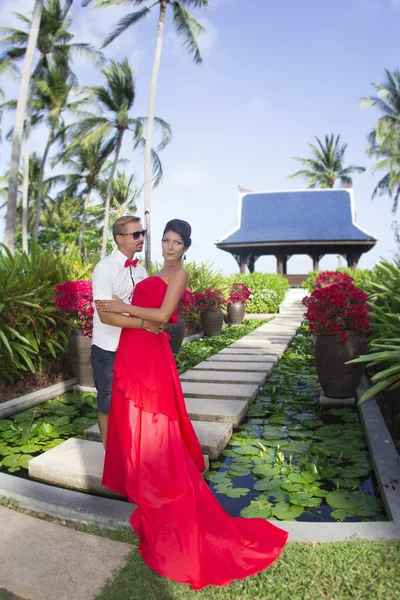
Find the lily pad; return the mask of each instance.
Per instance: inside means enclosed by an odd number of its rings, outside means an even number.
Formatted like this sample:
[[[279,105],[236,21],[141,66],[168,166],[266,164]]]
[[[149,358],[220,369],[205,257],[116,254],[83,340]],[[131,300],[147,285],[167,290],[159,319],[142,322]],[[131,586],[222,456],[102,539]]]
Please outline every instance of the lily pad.
[[[272,478],[273,479],[264,478],[256,483],[254,486],[254,489],[260,491],[272,491],[280,489],[281,483],[280,479],[276,479]]]
[[[280,520],[293,520],[297,518],[304,512],[304,508],[301,506],[297,506],[291,505],[285,502],[280,502],[274,506],[271,510],[271,514]]]
[[[320,505],[322,500],[321,498],[314,497],[310,494],[306,493],[296,493],[292,494],[289,494],[289,501],[291,504],[306,507],[316,507]]]
[[[280,468],[277,466],[273,466],[273,467],[268,464],[261,464],[254,467],[252,471],[254,475],[265,477],[269,477],[277,475],[280,473]]]
[[[331,511],[330,516],[335,519],[339,521],[343,521],[345,519],[352,514],[347,511],[342,509],[338,509],[336,510]]]
[[[241,477],[249,475],[251,473],[251,469],[246,467],[239,464],[234,463],[230,465],[228,472],[229,476],[234,477]]]
[[[245,518],[261,518],[268,519],[271,514],[271,509],[272,505],[267,502],[260,502],[256,500],[250,503],[250,505],[241,510],[240,515]]]
[[[246,496],[250,491],[250,489],[246,488],[232,488],[225,493],[225,495],[231,498],[238,498],[244,496]]]

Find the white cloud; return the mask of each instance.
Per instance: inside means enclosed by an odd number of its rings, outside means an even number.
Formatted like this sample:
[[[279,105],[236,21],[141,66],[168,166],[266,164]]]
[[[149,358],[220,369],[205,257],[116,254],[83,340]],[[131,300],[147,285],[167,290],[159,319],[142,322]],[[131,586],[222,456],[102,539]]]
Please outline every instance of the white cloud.
[[[400,10],[400,0],[390,0],[390,2],[392,6],[393,10],[398,11],[396,10]]]

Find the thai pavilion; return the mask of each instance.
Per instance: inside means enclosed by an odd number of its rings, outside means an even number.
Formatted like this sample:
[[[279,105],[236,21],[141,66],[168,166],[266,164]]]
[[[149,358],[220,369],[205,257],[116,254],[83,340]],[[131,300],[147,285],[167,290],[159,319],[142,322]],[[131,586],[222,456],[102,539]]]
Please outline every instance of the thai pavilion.
[[[355,268],[362,254],[372,249],[377,240],[355,223],[355,208],[352,188],[325,189],[312,189],[291,191],[253,192],[239,187],[239,201],[237,227],[216,243],[216,247],[232,254],[240,268],[240,272],[244,273],[247,265],[250,272],[254,271],[255,264],[258,258],[265,255],[274,255],[277,260],[277,272],[287,277],[292,285],[299,285],[306,275],[287,275],[287,264],[292,255],[306,254],[311,257],[313,270],[318,270],[319,262],[324,255],[330,254],[341,255],[346,259],[349,267]]]

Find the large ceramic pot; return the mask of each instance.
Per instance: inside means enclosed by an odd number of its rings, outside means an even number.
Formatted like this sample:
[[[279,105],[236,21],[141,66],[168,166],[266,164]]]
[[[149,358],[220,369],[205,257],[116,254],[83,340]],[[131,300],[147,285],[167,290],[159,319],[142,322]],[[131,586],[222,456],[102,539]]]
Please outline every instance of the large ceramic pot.
[[[227,310],[229,322],[232,325],[241,325],[243,321],[245,313],[245,304],[240,301],[232,304],[228,304]]]
[[[69,338],[67,355],[74,374],[78,381],[79,385],[86,387],[94,387],[94,383],[91,359],[91,338],[86,337],[78,330],[73,330],[70,334]]]
[[[345,365],[346,362],[368,352],[367,342],[363,333],[359,334],[348,330],[348,339],[345,341],[337,341],[337,334],[319,334],[316,336],[315,353],[315,360],[317,372],[324,394],[329,397],[338,398],[347,398],[354,397],[357,388],[361,380],[364,369],[364,364],[360,363]]]
[[[183,318],[180,314],[178,323],[168,324],[167,331],[170,337],[170,345],[173,353],[177,354],[181,348],[185,333],[185,323]]]
[[[206,311],[201,313],[201,322],[205,336],[210,337],[215,337],[219,335],[222,329],[224,318],[222,310],[220,309],[212,310],[214,309],[207,309]]]

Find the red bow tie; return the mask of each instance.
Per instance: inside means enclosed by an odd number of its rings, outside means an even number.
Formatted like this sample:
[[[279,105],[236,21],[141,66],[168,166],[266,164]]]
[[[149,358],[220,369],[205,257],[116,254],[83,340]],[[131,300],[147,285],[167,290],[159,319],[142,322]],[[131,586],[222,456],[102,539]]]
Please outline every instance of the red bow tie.
[[[124,267],[126,267],[131,266],[136,267],[138,262],[138,259],[132,259],[134,260],[127,259],[124,265]]]

